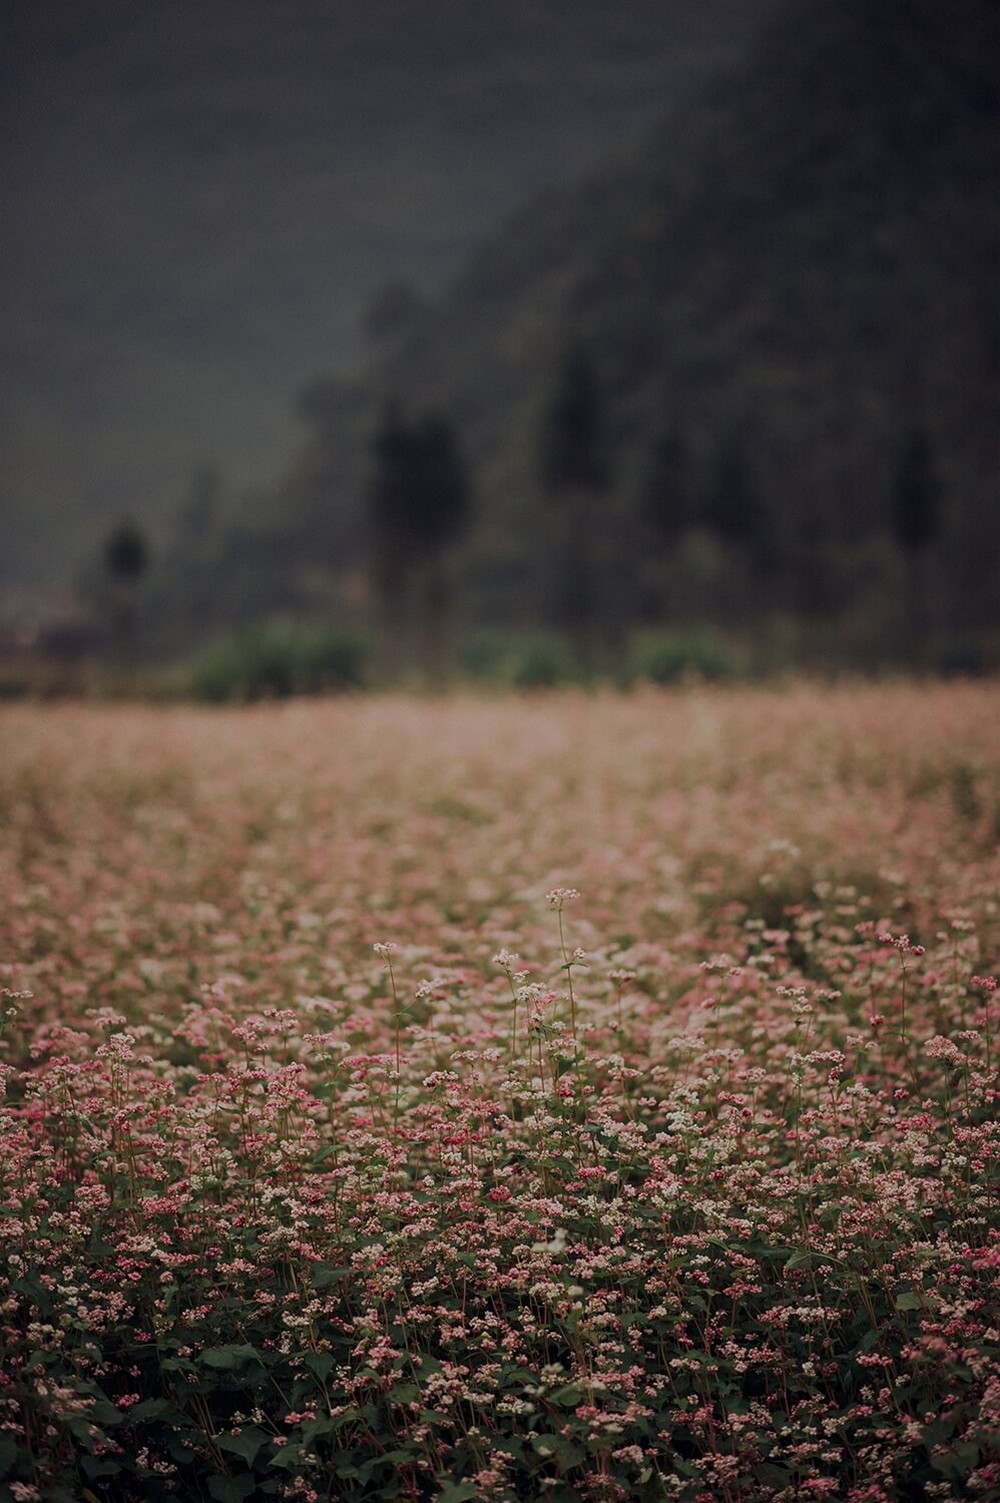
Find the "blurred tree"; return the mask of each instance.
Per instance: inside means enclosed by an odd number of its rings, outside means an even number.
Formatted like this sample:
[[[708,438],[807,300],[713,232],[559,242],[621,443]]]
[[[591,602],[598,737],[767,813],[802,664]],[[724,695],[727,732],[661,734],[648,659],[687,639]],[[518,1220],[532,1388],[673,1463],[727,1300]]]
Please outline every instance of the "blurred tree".
[[[469,477],[452,422],[444,415],[432,412],[411,423],[406,420],[396,403],[388,403],[371,444],[372,465],[368,496],[371,531],[371,568],[373,589],[379,599],[389,671],[397,669],[405,615],[406,594],[411,574],[423,569],[422,628],[428,664],[432,668],[442,655],[450,598],[444,558],[445,550],[463,532],[472,499]]]
[[[941,506],[943,489],[936,465],[929,433],[922,424],[913,429],[901,453],[893,486],[891,517],[894,537],[904,552],[912,558],[921,553],[938,538],[941,528]]]
[[[803,618],[821,617],[831,611],[835,602],[832,598],[827,564],[830,552],[830,537],[823,518],[813,510],[801,519],[796,541],[794,605]]]
[[[105,545],[105,560],[110,574],[115,581],[133,587],[146,571],[149,561],[149,552],[145,537],[138,527],[130,523],[122,523],[110,534]]]
[[[371,574],[373,590],[379,602],[383,634],[383,651],[390,674],[395,670],[402,635],[404,592],[412,556],[408,550],[408,532],[412,478],[415,458],[413,437],[395,403],[388,403],[385,408],[371,444],[372,466],[367,498],[371,529]]]
[[[676,427],[670,426],[655,438],[649,453],[640,493],[640,509],[642,517],[661,541],[670,544],[696,520],[691,507],[688,453],[683,439]]]
[[[649,593],[649,613],[656,619],[666,619],[677,602],[670,598],[674,593],[665,582],[669,572],[669,559],[683,535],[697,520],[692,508],[687,447],[677,427],[671,424],[657,434],[651,443],[639,484],[638,505],[641,534],[635,541],[640,550],[647,547],[653,566],[653,581]]]
[[[559,616],[574,638],[579,665],[586,674],[592,669],[598,592],[595,564],[595,515],[597,499],[609,489],[610,475],[598,383],[590,357],[580,341],[575,341],[567,348],[548,404],[543,411],[538,450],[539,473],[543,491],[561,505],[564,521],[558,601]]]
[[[415,457],[410,525],[414,545],[421,554],[436,554],[458,536],[466,523],[470,502],[469,480],[452,422],[440,413],[428,413],[415,427],[413,434]]]
[[[721,569],[714,585],[706,579],[699,610],[705,619],[760,627],[777,603],[776,575],[785,555],[778,550],[778,533],[741,437],[731,430],[722,434],[709,461],[697,508],[698,523],[702,541],[716,545],[715,567]]]
[[[414,430],[416,458],[412,517],[416,551],[425,561],[422,607],[422,630],[426,671],[431,678],[439,677],[445,662],[452,604],[452,589],[445,561],[446,550],[460,535],[467,522],[471,501],[471,488],[467,470],[452,422],[440,413],[428,413]]]
[[[727,541],[739,546],[753,548],[762,534],[764,517],[762,502],[749,467],[743,446],[738,439],[730,435],[721,444],[717,452],[705,500],[703,519],[706,525]]]
[[[145,535],[137,525],[131,522],[123,522],[114,528],[105,541],[103,555],[110,586],[108,598],[112,638],[121,650],[131,650],[134,638],[136,602],[139,583],[149,567],[150,553]]]
[[[904,654],[916,668],[927,668],[931,625],[931,580],[927,556],[941,533],[943,489],[929,433],[922,423],[913,428],[902,448],[895,475],[891,499],[891,522],[894,537],[906,560],[906,635]]]

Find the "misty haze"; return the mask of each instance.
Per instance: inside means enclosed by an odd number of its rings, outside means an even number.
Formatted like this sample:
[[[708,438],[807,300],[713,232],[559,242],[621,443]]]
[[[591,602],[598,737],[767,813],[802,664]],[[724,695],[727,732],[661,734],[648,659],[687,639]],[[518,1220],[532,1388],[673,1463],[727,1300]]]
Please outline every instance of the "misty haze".
[[[1000,245],[1000,100],[996,7],[968,0],[947,15],[926,0],[587,4],[228,3],[163,7],[60,2],[18,8],[4,20],[3,420],[0,430],[0,617],[7,642],[173,663],[246,626],[350,635],[373,673],[505,672],[590,674],[646,655],[726,672],[803,662],[980,669],[995,663],[1000,329],[995,273]],[[142,553],[129,575],[113,563],[124,529]]]

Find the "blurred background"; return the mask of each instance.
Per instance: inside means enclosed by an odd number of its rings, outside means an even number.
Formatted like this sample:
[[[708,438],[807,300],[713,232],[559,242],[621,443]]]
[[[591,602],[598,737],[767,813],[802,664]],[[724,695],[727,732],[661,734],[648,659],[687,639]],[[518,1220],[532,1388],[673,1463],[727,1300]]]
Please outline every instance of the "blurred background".
[[[787,669],[988,673],[1000,663],[1000,5],[987,0],[549,0],[15,0],[0,20],[2,263],[0,295],[0,693],[60,692],[113,685],[222,699],[395,680],[435,684],[461,677],[534,686],[603,673],[624,681]]]

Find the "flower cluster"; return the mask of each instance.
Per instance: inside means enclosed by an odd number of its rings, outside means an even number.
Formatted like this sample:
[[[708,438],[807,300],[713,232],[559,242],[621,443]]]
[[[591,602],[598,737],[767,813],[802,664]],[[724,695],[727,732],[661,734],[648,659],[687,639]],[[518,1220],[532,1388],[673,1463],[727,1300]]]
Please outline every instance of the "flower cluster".
[[[884,1503],[1000,1497],[1000,1089],[996,1049],[1000,794],[1000,704],[985,686],[718,691],[518,702],[372,700],[220,711],[7,707],[0,818],[3,893],[0,1277],[0,1495],[35,1500],[298,1499],[553,1499]],[[957,765],[978,796],[955,802]]]

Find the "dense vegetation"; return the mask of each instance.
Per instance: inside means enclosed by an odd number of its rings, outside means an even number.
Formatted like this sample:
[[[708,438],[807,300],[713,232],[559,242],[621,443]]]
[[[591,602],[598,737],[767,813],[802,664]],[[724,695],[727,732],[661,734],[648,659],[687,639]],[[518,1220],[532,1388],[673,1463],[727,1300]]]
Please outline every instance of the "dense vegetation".
[[[386,354],[360,382],[316,383],[301,399],[311,438],[284,484],[231,534],[215,537],[208,576],[190,559],[163,581],[160,610],[174,610],[187,590],[211,615],[215,578],[226,610],[309,608],[356,615],[369,571],[367,494],[372,438],[385,397],[448,414],[474,470],[476,520],[451,557],[457,593],[467,618],[560,624],[563,559],[559,506],[545,501],[539,439],[567,349],[576,341],[592,361],[609,479],[588,523],[590,567],[599,573],[607,636],[628,619],[723,622],[782,630],[792,620],[821,637],[831,622],[837,651],[860,662],[911,655],[915,635],[932,637],[938,654],[994,628],[1000,528],[995,500],[1000,464],[1000,316],[995,269],[1000,259],[1000,16],[986,0],[946,8],[926,0],[827,0],[782,11],[750,66],[666,120],[638,146],[583,183],[535,203],[475,255],[444,301],[400,315]],[[918,450],[934,482],[909,505],[925,509],[919,548],[900,505]]]
[[[0,1263],[0,1495],[17,1503],[296,1500],[672,1500],[676,1503],[975,1503],[1000,1493],[1000,1212],[997,1046],[1000,730],[994,689],[954,687],[556,695],[530,701],[364,699],[241,710],[8,707],[0,783],[4,1006]]]

